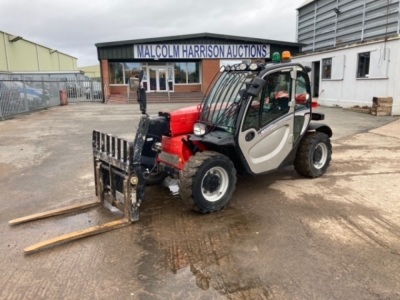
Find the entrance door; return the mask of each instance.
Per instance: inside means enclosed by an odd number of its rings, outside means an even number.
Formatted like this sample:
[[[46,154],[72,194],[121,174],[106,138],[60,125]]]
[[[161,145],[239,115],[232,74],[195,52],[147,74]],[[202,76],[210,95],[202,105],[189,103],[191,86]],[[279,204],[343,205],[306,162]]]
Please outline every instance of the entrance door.
[[[166,69],[161,69],[161,68],[157,70],[158,84],[158,90],[161,91],[166,91],[167,89],[167,74]]]
[[[155,92],[163,92],[168,91],[171,85],[170,83],[169,85],[168,71],[167,66],[149,66],[149,86],[148,91]]]
[[[157,91],[157,69],[156,69],[153,67],[149,67],[149,91]]]

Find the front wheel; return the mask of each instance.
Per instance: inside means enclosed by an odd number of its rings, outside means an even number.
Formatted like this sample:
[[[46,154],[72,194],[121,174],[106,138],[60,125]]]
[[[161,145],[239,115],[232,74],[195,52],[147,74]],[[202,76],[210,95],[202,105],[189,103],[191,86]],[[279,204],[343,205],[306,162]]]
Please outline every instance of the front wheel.
[[[236,181],[236,171],[232,162],[228,157],[219,153],[210,151],[205,151],[197,153],[189,159],[184,168],[180,173],[180,195],[183,200],[189,200],[193,201],[198,211],[202,213],[208,213],[218,211],[225,207],[229,201],[235,189]]]
[[[295,169],[300,175],[311,178],[315,178],[320,176],[324,174],[327,170],[329,166],[331,160],[332,150],[332,146],[329,137],[325,134],[321,132],[312,132],[306,134],[302,139],[298,148],[294,164]]]

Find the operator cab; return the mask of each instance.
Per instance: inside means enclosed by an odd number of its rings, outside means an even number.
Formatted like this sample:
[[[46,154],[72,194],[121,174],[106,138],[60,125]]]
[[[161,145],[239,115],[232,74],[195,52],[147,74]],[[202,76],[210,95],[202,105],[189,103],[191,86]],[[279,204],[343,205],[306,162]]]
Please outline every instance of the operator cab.
[[[286,164],[291,164],[293,158],[290,154],[294,151],[301,137],[305,132],[308,126],[310,119],[311,110],[310,87],[308,76],[305,70],[297,64],[288,63],[268,67],[259,75],[265,82],[264,86],[255,93],[251,93],[252,95],[247,106],[243,112],[244,117],[242,122],[237,129],[236,134],[237,142],[241,153],[245,159],[246,165],[250,173],[259,174],[274,170]]]
[[[292,163],[291,155],[307,128],[311,114],[311,94],[309,80],[306,69],[299,64],[290,62],[290,52],[283,52],[281,61],[279,53],[274,53],[272,64],[240,64],[232,66],[223,67],[202,104],[200,120],[194,127],[194,134],[190,139],[194,141],[201,141],[210,149],[222,152],[236,162],[241,161],[246,171],[251,174],[258,174],[272,171],[283,165]]]

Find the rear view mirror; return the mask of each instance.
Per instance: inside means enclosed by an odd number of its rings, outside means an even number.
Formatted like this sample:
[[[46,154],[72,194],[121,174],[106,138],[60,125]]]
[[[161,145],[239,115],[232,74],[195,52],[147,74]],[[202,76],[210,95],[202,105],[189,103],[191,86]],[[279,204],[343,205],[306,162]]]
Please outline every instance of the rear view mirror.
[[[260,93],[264,86],[265,86],[266,82],[264,79],[256,77],[257,78],[254,78],[247,92],[248,94],[249,95],[255,97]]]

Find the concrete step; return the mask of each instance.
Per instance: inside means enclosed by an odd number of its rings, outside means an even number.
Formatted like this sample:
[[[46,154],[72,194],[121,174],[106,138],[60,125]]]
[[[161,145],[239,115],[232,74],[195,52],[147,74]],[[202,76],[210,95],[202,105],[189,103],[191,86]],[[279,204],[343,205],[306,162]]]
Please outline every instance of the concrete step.
[[[152,93],[147,93],[147,102],[150,103],[200,103],[204,97],[203,93],[191,92],[186,93],[168,93]],[[136,103],[137,99],[136,94],[112,94],[106,102],[110,104],[121,104]]]

